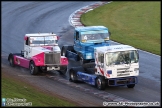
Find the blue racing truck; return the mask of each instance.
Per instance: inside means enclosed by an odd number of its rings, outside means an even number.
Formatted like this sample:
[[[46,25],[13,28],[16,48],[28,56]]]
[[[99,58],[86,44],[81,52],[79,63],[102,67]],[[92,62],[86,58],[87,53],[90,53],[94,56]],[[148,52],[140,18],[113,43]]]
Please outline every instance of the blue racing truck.
[[[94,49],[95,47],[108,46],[110,45],[109,40],[110,33],[107,27],[101,26],[89,26],[85,27],[79,27],[75,28],[74,35],[74,44],[72,45],[63,45],[61,51],[61,55],[74,60],[76,61],[80,61],[80,63],[81,65],[85,63],[94,62]]]

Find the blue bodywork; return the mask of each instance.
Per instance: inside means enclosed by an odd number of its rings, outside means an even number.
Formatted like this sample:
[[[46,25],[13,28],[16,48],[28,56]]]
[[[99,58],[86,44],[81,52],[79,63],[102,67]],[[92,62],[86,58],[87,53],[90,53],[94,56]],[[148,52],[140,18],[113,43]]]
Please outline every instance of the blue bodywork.
[[[78,61],[78,55],[75,53],[71,51],[67,50],[66,51],[66,56],[68,59],[72,59],[76,61]]]
[[[82,47],[80,49],[75,47],[74,46],[74,50],[75,50],[81,53],[82,55],[83,53],[83,58],[87,60],[90,59],[94,59],[94,48],[97,47],[105,46],[109,46],[109,44],[107,43],[80,43],[79,47],[80,46]],[[93,57],[91,58],[86,58],[86,55],[89,54]]]
[[[122,86],[130,84],[137,84],[138,82],[138,78],[135,76],[127,76],[129,77],[116,78],[112,78],[108,80],[108,85],[111,86]]]
[[[77,78],[79,78],[76,80],[83,81],[86,83],[90,84],[91,85],[95,85],[95,80],[97,76],[98,75],[92,74],[91,74],[80,72],[78,70],[77,74]]]
[[[103,46],[107,46],[110,44],[106,43],[98,43],[100,44],[87,43],[86,45],[82,43],[80,43],[80,46],[82,46],[79,50],[79,48],[76,50],[75,48],[77,47],[74,47],[75,52],[76,51],[78,50],[78,52],[82,54],[84,59],[89,60],[94,60],[94,48],[97,47]],[[66,51],[66,57],[74,60],[76,61],[80,60],[78,58],[78,54],[74,52],[67,50]],[[88,55],[92,57],[91,58],[87,58]]]
[[[116,78],[112,78],[107,80],[107,85],[110,86],[123,86],[131,84],[137,84],[138,82],[138,78],[135,76],[127,76],[129,77]],[[78,71],[77,74],[77,79],[78,81],[82,81],[91,85],[95,85],[95,81],[97,77],[97,75],[93,74],[91,74],[83,72]]]
[[[65,55],[69,58],[72,58],[76,60],[78,60],[78,54],[81,54],[83,58],[83,59],[88,60],[94,60],[94,49],[95,47],[108,46],[110,45],[109,40],[109,32],[107,27],[101,26],[91,26],[87,27],[79,27],[75,28],[74,39],[74,47],[73,47],[75,51],[74,53],[70,51],[67,50],[67,55]],[[97,37],[93,40],[88,40],[87,38],[86,42],[82,42],[84,35],[98,35],[94,37]],[[102,37],[99,39],[97,39],[99,37]],[[106,38],[106,39],[103,38],[107,37]]]

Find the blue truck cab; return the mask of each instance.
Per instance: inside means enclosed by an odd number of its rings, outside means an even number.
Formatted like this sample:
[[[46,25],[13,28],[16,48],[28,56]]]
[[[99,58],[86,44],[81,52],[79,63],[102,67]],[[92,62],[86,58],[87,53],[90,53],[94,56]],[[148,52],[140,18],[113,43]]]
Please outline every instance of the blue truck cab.
[[[62,51],[62,56],[64,53],[67,58],[72,58],[76,60],[77,61],[79,60],[81,64],[81,65],[85,63],[93,62],[94,60],[94,47],[109,46],[109,39],[110,33],[107,27],[103,26],[88,26],[84,27],[79,27],[75,28],[74,35],[74,45],[72,46],[63,46]]]

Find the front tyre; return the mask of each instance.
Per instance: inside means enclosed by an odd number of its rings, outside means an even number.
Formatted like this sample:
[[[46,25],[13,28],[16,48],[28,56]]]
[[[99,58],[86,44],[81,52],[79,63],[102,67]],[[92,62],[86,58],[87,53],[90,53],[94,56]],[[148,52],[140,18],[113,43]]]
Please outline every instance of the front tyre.
[[[106,81],[104,77],[102,76],[98,76],[96,80],[96,87],[100,90],[104,90],[106,87]]]
[[[35,66],[35,64],[32,60],[29,65],[30,73],[31,75],[35,75],[38,74],[39,67]]]
[[[76,83],[77,81],[77,73],[72,69],[70,69],[69,72],[69,78],[70,76],[69,81]]]
[[[8,60],[10,65],[10,66],[14,67],[15,66],[14,62],[14,58],[13,54],[9,54]]]

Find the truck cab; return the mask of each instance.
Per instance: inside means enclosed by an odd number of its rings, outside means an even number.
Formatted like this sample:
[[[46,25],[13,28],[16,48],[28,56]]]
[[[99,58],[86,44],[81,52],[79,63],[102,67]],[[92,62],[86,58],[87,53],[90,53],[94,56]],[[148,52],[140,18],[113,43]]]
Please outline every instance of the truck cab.
[[[20,51],[22,52],[20,53],[10,53],[8,57],[9,62],[11,66],[17,65],[20,66],[27,68],[29,68],[32,75],[36,75],[37,74],[41,71],[43,71],[43,72],[55,70],[61,73],[65,74],[67,70],[68,61],[66,57],[65,56],[61,56],[61,52],[60,48],[57,43],[59,38],[56,34],[52,33],[32,33],[30,34],[25,34],[24,39],[24,49]]]
[[[114,46],[102,47],[95,48],[95,61],[96,67],[95,65],[96,70],[95,74],[98,75],[105,76],[106,79],[115,78],[125,77],[132,76],[138,76],[139,74],[139,57],[138,50],[131,46],[125,45],[112,45]]]
[[[94,56],[95,62],[94,64],[90,64],[88,63],[81,66],[75,67],[71,67],[73,68],[69,69],[69,77],[70,75],[69,81],[75,82],[80,81],[93,85],[95,85],[98,89],[103,90],[107,87],[105,86],[127,86],[128,88],[132,88],[138,83],[138,79],[137,77],[139,74],[139,57],[138,50],[135,48],[131,46],[127,45],[109,45],[111,46],[106,46],[98,47],[94,48]]]
[[[94,48],[96,47],[105,46],[109,46],[110,44],[109,40],[110,34],[110,33],[107,27],[103,26],[89,26],[85,27],[79,27],[75,28],[74,33],[74,45],[72,46],[68,46],[68,48],[65,48],[66,50],[62,49],[65,50],[62,52],[65,52],[67,49],[66,55],[69,58],[75,58],[75,60],[79,60],[81,65],[85,63],[92,62],[94,62]]]
[[[52,33],[34,33],[36,34],[32,33],[34,34],[26,34],[24,38],[24,57],[28,59],[35,55],[37,54],[35,53],[46,52],[46,51],[49,52],[49,50],[60,53],[60,49],[57,43],[58,39],[58,36],[56,34]],[[59,57],[60,59],[60,56]]]

